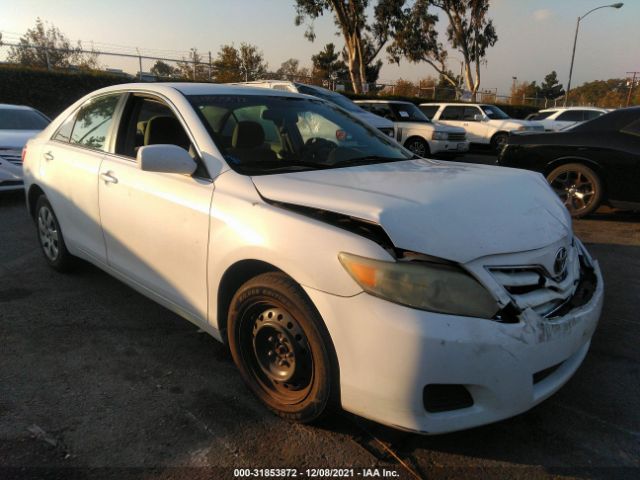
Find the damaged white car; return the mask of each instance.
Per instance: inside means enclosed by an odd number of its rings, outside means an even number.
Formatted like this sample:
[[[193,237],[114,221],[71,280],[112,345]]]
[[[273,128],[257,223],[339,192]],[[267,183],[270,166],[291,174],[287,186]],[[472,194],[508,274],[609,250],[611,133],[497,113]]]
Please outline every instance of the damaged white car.
[[[49,119],[42,113],[30,107],[4,104],[0,104],[0,191],[23,190],[22,169],[22,159],[21,155],[23,147],[29,138],[33,137],[49,124]]]
[[[397,428],[424,433],[443,433],[489,423],[521,413],[553,394],[571,377],[586,356],[601,311],[604,285],[597,264],[572,232],[571,217],[541,175],[525,171],[419,159],[392,140],[326,101],[292,93],[207,84],[130,84],[103,89],[75,103],[26,146],[25,171],[28,204],[46,260],[56,269],[69,269],[77,257],[88,260],[227,343],[244,380],[261,401],[284,418],[309,423],[333,406]]]

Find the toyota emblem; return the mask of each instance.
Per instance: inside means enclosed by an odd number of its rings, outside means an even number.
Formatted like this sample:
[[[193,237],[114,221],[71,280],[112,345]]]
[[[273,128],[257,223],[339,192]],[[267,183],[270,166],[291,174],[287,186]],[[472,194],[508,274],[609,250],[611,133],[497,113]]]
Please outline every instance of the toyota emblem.
[[[556,253],[554,263],[554,272],[557,277],[564,273],[566,266],[568,254],[566,247],[561,247]]]

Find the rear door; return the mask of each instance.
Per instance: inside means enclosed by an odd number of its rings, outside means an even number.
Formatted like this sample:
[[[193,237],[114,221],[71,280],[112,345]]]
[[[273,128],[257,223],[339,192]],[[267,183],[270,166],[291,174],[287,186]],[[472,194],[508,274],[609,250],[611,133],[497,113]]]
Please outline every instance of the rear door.
[[[73,253],[76,249],[103,263],[106,259],[106,251],[101,229],[98,201],[98,172],[112,138],[114,116],[122,98],[122,94],[108,94],[92,98],[69,117],[54,134],[52,139],[43,146],[39,177],[43,180],[48,199],[52,205],[64,233],[65,240]]]
[[[213,192],[213,184],[200,160],[191,136],[174,108],[164,99],[152,95],[130,95],[124,110],[113,154],[106,156],[101,166],[99,183],[100,213],[106,246],[108,265],[129,279],[154,293],[174,306],[185,316],[203,321],[207,319],[207,283],[206,274],[210,205]],[[192,176],[139,170],[135,156],[140,147],[155,144],[174,144],[186,149],[200,165]]]
[[[584,110],[568,110],[558,115],[552,125],[552,130],[557,131],[570,127],[578,123],[584,121]]]

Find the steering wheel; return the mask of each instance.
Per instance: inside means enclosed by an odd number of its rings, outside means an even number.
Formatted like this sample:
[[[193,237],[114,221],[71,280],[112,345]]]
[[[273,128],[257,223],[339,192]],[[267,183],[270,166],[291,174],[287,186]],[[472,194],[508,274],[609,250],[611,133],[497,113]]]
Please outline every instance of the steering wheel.
[[[307,140],[304,145],[302,152],[305,161],[320,163],[328,163],[328,157],[331,152],[339,146],[336,143],[332,141],[317,137],[314,137]]]

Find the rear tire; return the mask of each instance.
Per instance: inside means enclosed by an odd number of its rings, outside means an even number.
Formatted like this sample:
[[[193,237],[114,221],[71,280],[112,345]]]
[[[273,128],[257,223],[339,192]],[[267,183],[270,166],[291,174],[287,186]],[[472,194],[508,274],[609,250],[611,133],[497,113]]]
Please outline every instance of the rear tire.
[[[228,318],[228,340],[232,356],[244,380],[256,396],[273,412],[285,419],[305,423],[312,422],[321,416],[336,395],[337,366],[328,334],[317,312],[298,284],[281,272],[269,272],[253,278],[240,287],[231,301]]]
[[[547,179],[552,188],[560,198],[573,217],[578,218],[591,214],[599,207],[602,200],[603,192],[602,182],[597,174],[590,168],[583,164],[574,163],[558,166],[547,175]]]
[[[41,195],[36,201],[35,218],[40,246],[48,265],[60,272],[70,272],[76,264],[76,257],[70,254],[66,247],[64,239],[59,223],[51,205],[45,195]]]

